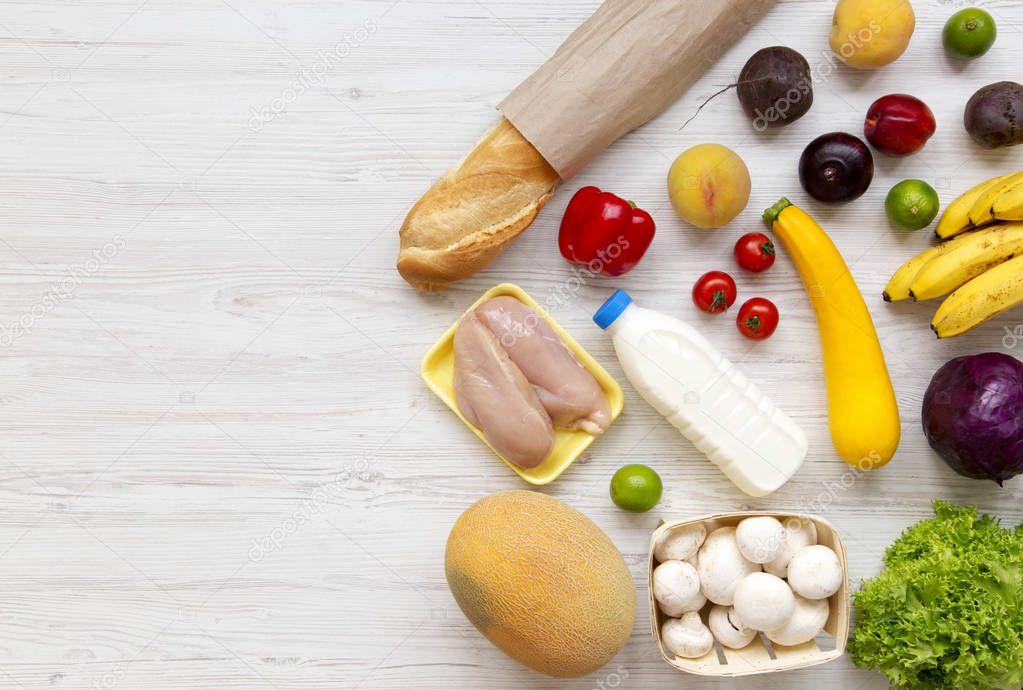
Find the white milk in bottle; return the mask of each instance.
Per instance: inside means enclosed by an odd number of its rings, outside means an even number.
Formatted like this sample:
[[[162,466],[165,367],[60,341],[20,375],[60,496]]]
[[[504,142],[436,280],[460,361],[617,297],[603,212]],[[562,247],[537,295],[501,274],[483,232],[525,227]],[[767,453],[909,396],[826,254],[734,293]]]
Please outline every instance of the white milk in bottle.
[[[618,290],[600,308],[593,317],[595,323],[611,335],[616,352],[626,375],[639,394],[726,474],[734,484],[750,496],[764,496],[781,487],[802,465],[808,450],[807,436],[799,427],[692,327],[675,318],[636,306],[626,292]]]

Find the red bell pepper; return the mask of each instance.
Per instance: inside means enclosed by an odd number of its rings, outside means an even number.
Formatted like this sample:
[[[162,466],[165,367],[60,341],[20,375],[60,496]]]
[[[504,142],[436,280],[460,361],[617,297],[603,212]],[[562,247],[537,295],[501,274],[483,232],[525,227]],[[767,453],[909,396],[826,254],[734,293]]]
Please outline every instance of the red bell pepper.
[[[651,216],[633,203],[593,186],[580,188],[568,205],[560,227],[558,240],[560,252],[564,258],[572,264],[588,266],[589,270],[609,276],[620,276],[632,269],[641,259],[651,243],[655,232],[655,225]]]

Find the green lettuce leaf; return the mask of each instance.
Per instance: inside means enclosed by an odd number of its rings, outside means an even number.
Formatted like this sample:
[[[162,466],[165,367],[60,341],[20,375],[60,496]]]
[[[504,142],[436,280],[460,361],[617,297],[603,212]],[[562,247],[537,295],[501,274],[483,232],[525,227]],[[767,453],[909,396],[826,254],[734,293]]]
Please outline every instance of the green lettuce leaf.
[[[987,516],[978,517],[976,509],[935,501],[936,517],[911,526],[885,552],[883,572],[865,582],[854,596],[859,621],[849,645],[855,665],[884,672],[893,687],[909,690],[1019,690],[1023,684],[1023,525],[1009,531]]]

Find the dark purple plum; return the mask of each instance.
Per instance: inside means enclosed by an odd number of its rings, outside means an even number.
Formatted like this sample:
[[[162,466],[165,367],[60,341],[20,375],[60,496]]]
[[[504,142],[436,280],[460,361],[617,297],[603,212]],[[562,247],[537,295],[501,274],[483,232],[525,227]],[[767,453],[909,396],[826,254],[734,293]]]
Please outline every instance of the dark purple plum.
[[[802,186],[813,198],[826,203],[844,203],[860,197],[868,188],[873,178],[873,156],[865,143],[855,136],[841,132],[833,132],[818,137],[805,148],[799,161],[799,175]]]

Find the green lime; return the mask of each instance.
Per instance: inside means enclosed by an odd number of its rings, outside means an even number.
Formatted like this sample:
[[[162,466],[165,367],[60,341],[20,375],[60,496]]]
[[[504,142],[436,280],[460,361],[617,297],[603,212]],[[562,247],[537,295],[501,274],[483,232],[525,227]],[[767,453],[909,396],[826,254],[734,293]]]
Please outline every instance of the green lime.
[[[661,498],[663,487],[660,477],[654,470],[644,465],[633,464],[621,467],[612,477],[610,485],[610,493],[612,501],[619,507],[625,510],[633,512],[646,512],[655,506]]]
[[[995,41],[997,33],[995,22],[989,13],[979,8],[966,8],[952,15],[945,25],[943,32],[943,42],[946,50],[954,56],[965,59],[972,59],[987,53]]]
[[[907,179],[896,184],[889,192],[885,201],[885,209],[890,220],[896,225],[907,230],[917,230],[927,227],[935,218],[939,209],[939,199],[935,190],[924,181],[915,179]]]

